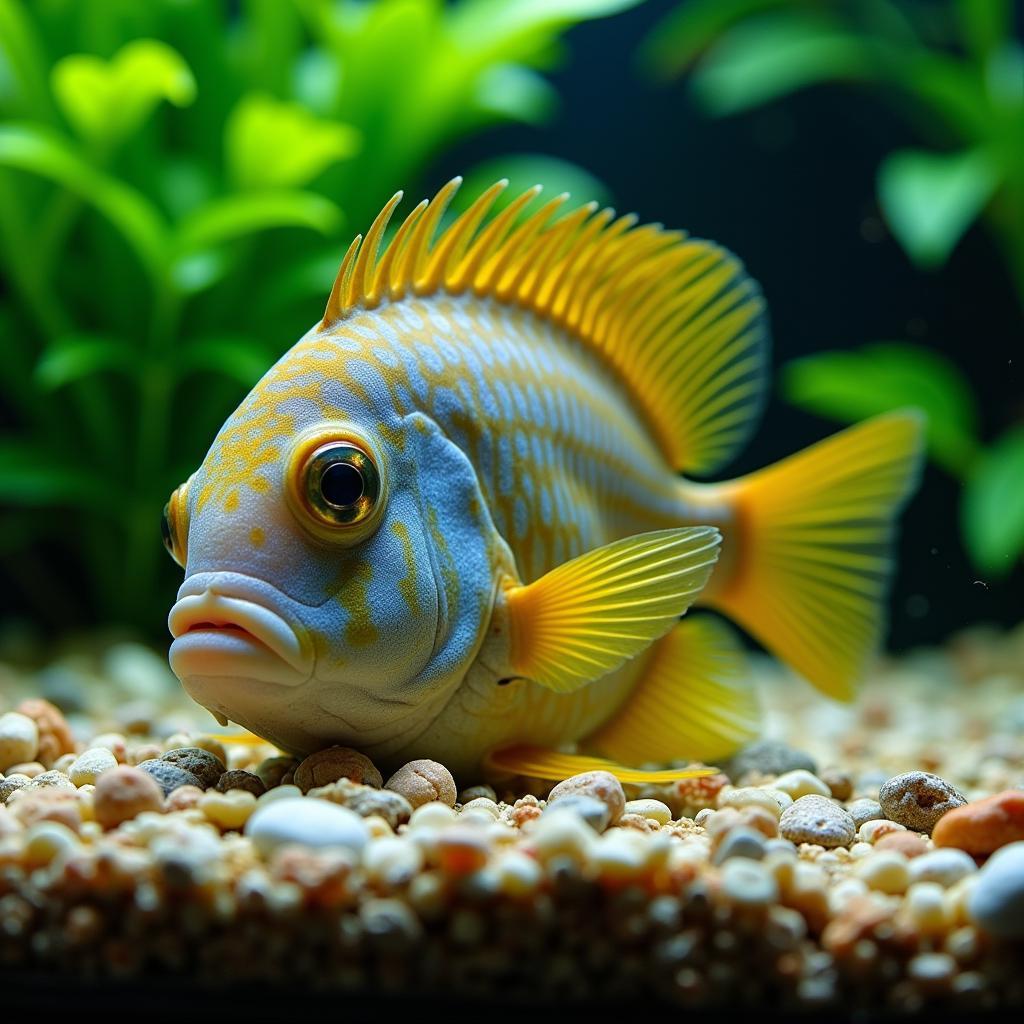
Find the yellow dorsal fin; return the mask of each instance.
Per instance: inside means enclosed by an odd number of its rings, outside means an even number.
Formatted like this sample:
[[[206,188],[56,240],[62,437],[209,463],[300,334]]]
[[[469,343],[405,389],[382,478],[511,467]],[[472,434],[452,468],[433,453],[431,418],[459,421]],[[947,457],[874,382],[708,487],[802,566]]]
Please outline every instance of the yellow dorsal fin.
[[[756,735],[759,722],[758,703],[744,654],[731,629],[725,623],[706,615],[682,621],[656,647],[642,677],[618,712],[605,726],[584,741],[585,746],[623,763],[663,763],[689,759],[708,762],[728,756]]]
[[[460,218],[433,238],[434,230],[461,181],[454,178],[428,203],[416,207],[378,258],[377,245],[398,196],[389,201],[361,245],[357,238],[347,254],[320,327],[327,331],[351,311],[375,307],[381,300],[467,292],[526,309],[573,334],[614,369],[674,469],[705,473],[721,466],[750,435],[764,399],[768,340],[760,291],[734,256],[712,243],[667,230],[588,205],[554,216],[565,197],[559,196],[528,216],[519,216],[541,189],[535,185],[495,215],[489,215],[503,181],[484,191]]]
[[[560,565],[530,585],[510,587],[506,592],[511,671],[554,691],[567,694],[611,672],[667,632],[692,603],[708,579],[717,558],[720,535],[713,527],[696,527],[656,531],[618,540]]]
[[[690,768],[647,771],[628,767],[600,757],[567,753],[534,746],[521,745],[494,751],[485,758],[483,766],[486,773],[492,776],[517,775],[558,782],[584,772],[599,770],[606,771],[625,783],[654,785],[673,782],[682,779],[707,776],[718,772],[715,768]]]

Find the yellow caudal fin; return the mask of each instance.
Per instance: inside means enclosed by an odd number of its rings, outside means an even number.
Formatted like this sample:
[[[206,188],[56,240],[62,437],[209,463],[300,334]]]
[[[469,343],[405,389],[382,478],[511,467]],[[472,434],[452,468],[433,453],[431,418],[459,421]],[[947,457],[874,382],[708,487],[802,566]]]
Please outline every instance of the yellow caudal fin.
[[[509,588],[504,594],[509,634],[509,667],[511,672],[559,693],[570,693],[616,669],[666,633],[692,603],[712,573],[721,537],[713,527],[695,527],[656,531],[618,540],[560,565],[533,583]]]
[[[605,726],[584,741],[586,746],[620,762],[636,764],[670,762],[685,759],[709,762],[727,756],[757,735],[759,709],[746,658],[732,630],[717,618],[699,615],[681,622],[657,645],[642,678],[620,710]]]
[[[708,776],[716,773],[716,768],[691,768],[648,771],[627,767],[603,758],[562,752],[534,746],[522,745],[491,752],[484,760],[484,770],[491,777],[517,775],[557,782],[584,772],[598,770],[606,771],[625,783],[654,785],[673,782],[682,779]]]
[[[850,699],[880,640],[882,607],[892,566],[891,548],[895,516],[916,483],[922,452],[922,416],[911,411],[883,415],[848,429],[767,469],[706,490],[732,508],[736,527],[727,530],[725,545],[729,564],[720,582],[713,580],[705,602],[727,614],[822,691],[838,699]]]

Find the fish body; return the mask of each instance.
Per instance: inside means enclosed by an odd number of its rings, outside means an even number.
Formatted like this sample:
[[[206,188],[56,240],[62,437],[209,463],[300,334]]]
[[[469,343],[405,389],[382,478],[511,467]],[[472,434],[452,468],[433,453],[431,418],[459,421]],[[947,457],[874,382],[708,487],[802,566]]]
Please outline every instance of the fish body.
[[[348,252],[323,320],[277,362],[224,425],[199,470],[168,504],[166,536],[187,573],[171,616],[171,664],[192,696],[216,713],[300,754],[335,743],[357,746],[385,765],[432,756],[466,777],[483,765],[555,777],[566,763],[557,749],[576,744],[623,765],[722,755],[754,734],[758,714],[737,647],[717,619],[677,619],[694,602],[709,604],[740,621],[827,690],[847,690],[875,640],[891,518],[908,489],[919,447],[917,423],[910,415],[879,421],[745,480],[716,485],[692,483],[677,471],[713,469],[749,435],[763,399],[768,344],[760,292],[725,250],[585,207],[551,222],[558,201],[520,223],[514,220],[530,193],[486,221],[496,185],[434,242],[431,235],[454,186],[412,213],[378,259],[379,241],[395,200]]]

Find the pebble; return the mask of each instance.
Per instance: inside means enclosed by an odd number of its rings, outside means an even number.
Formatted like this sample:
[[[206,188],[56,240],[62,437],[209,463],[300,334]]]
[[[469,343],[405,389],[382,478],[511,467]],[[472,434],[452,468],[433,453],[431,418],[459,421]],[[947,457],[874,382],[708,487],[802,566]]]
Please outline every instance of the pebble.
[[[53,765],[56,760],[63,755],[76,752],[75,740],[67,721],[60,709],[47,700],[33,698],[21,702],[17,708],[17,712],[33,720],[38,729],[38,748],[33,756],[48,765]]]
[[[204,790],[205,788],[198,778],[187,770],[171,762],[166,761],[161,758],[144,761],[136,767],[154,779],[166,796],[181,786],[192,785]]]
[[[75,759],[69,769],[69,778],[75,786],[94,784],[102,773],[117,767],[117,760],[111,752],[104,748],[93,748],[85,751]]]
[[[294,783],[305,793],[314,788],[325,786],[344,778],[351,781],[380,788],[383,780],[379,771],[368,757],[350,748],[339,746],[334,746],[310,755],[300,762],[294,771]]]
[[[830,768],[819,773],[819,777],[829,789],[831,795],[835,800],[844,801],[849,800],[853,793],[853,779],[848,773],[836,768]]]
[[[776,740],[760,740],[744,748],[731,759],[725,767],[726,774],[732,779],[737,780],[751,772],[756,772],[766,775],[778,776],[794,770],[802,769],[812,773],[816,772],[817,768],[815,761],[808,755]]]
[[[159,811],[163,809],[164,795],[157,781],[150,775],[139,768],[128,766],[119,766],[97,777],[93,799],[95,819],[104,829],[110,829],[146,811]]]
[[[497,795],[494,789],[489,785],[481,784],[466,788],[460,793],[458,799],[460,803],[467,804],[476,799],[481,798],[485,798],[497,803]]]
[[[901,854],[893,851],[874,852],[869,856],[857,862],[854,868],[855,876],[859,878],[872,889],[891,895],[899,895],[905,892],[910,883],[908,860]]]
[[[602,833],[609,827],[611,814],[607,805],[595,797],[580,793],[571,793],[554,802],[549,802],[544,814],[549,815],[570,812],[575,813],[592,828],[597,832]]]
[[[234,789],[247,791],[257,798],[266,792],[267,788],[259,776],[246,770],[237,769],[223,772],[216,784],[216,789],[221,792],[227,792]]]
[[[8,769],[8,773],[12,775],[24,775],[31,780],[44,773],[46,769],[39,761],[30,761],[28,762],[22,762],[12,765]]]
[[[851,845],[856,836],[856,830],[853,819],[845,809],[829,798],[816,795],[809,795],[800,798],[783,811],[779,822],[781,835],[796,844],[809,843],[829,848]]]
[[[26,715],[16,712],[8,712],[0,716],[0,771],[6,772],[19,763],[32,761],[36,758],[39,742],[39,732],[35,721]]]
[[[50,770],[39,774],[33,777],[25,788],[29,790],[54,788],[58,789],[75,790],[75,784],[64,774],[55,770]]]
[[[245,823],[244,832],[263,856],[267,857],[280,847],[296,843],[316,849],[343,847],[360,854],[369,842],[369,832],[362,818],[351,810],[323,800],[299,797],[282,799],[259,804]]]
[[[711,861],[716,864],[721,864],[733,858],[745,858],[751,860],[761,860],[765,857],[767,841],[765,837],[759,832],[743,825],[733,828],[726,832],[715,849]]]
[[[549,814],[545,813],[536,822],[530,834],[532,844],[539,860],[545,862],[555,857],[562,856],[568,857],[581,864],[596,840],[595,832],[579,816],[573,813]]]
[[[263,783],[266,789],[270,790],[281,784],[285,775],[294,772],[299,763],[298,759],[288,756],[274,756],[262,760],[257,768],[256,773]]]
[[[782,792],[754,787],[724,788],[718,795],[718,808],[725,808],[729,807],[736,808],[757,807],[774,814],[777,819],[783,811],[782,803],[776,794]],[[793,800],[786,794],[782,794],[788,806]]]
[[[907,831],[890,832],[880,837],[875,844],[875,850],[889,850],[901,853],[910,860],[921,855],[928,851],[928,845],[924,838],[916,833]]]
[[[553,787],[548,796],[549,806],[573,794],[580,794],[597,799],[605,805],[609,814],[609,824],[615,824],[625,812],[625,795],[622,785],[615,776],[606,771],[596,770],[575,775]]]
[[[428,803],[437,801],[451,807],[455,805],[457,798],[457,790],[454,778],[446,767],[435,761],[427,759],[420,759],[409,762],[397,770],[387,781],[385,788],[401,795],[414,809]]]
[[[664,825],[672,820],[672,813],[668,805],[659,800],[653,799],[638,799],[625,802],[624,814],[636,814],[655,821],[660,825]]]
[[[973,920],[984,930],[997,937],[1014,940],[1024,938],[1024,842],[1016,842],[1003,847],[991,857],[977,874],[977,878],[967,897],[967,910]]]
[[[949,811],[966,803],[965,799],[953,786],[940,777],[924,771],[912,771],[888,779],[882,786],[879,793],[879,803],[888,818],[916,831],[930,834],[941,817]]]
[[[201,747],[195,746],[186,746],[169,750],[159,759],[188,772],[199,780],[200,788],[207,789],[214,788],[226,770],[226,766],[216,755]]]
[[[256,797],[253,793],[240,789],[232,789],[225,792],[214,790],[205,792],[197,801],[197,805],[207,819],[223,830],[237,830],[243,827],[256,808]]]
[[[743,858],[730,859],[723,865],[721,880],[723,893],[732,903],[750,907],[766,907],[779,899],[778,885],[772,874],[756,861]]]
[[[772,788],[784,792],[794,800],[807,795],[817,795],[831,798],[832,794],[830,787],[821,779],[806,769],[796,769],[779,776],[772,784]]]
[[[878,801],[868,798],[860,798],[848,803],[847,809],[854,821],[855,825],[858,829],[865,823],[869,821],[883,819],[884,814]]]
[[[931,850],[912,860],[909,866],[910,877],[913,882],[930,881],[948,888],[963,878],[976,872],[977,866],[973,858],[961,849],[947,848]]]
[[[873,844],[886,835],[893,833],[906,831],[906,826],[884,818],[879,819],[872,819],[862,824],[858,830],[858,838],[863,842]]]
[[[0,805],[5,804],[10,796],[16,791],[21,789],[28,785],[31,780],[29,776],[17,773],[7,775],[7,776],[0,780]]]
[[[984,799],[965,804],[948,812],[936,825],[933,832],[933,838],[936,845],[942,847],[954,847],[976,855],[987,855],[1011,843],[1024,841],[1024,790],[1007,790]]]
[[[345,779],[341,779],[325,787],[318,787],[309,791],[308,796],[327,800],[346,807],[365,818],[377,816],[387,821],[392,830],[410,820],[413,809],[409,801],[400,794],[386,789],[377,789]]]

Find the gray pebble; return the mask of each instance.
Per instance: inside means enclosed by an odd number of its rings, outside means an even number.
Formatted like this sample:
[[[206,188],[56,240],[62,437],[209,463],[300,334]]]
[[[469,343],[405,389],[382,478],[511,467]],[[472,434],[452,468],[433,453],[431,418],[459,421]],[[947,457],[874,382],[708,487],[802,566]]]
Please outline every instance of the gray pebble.
[[[878,801],[868,798],[861,798],[853,801],[847,805],[847,810],[858,829],[863,824],[868,821],[883,819],[885,816]]]
[[[977,925],[991,934],[1004,939],[1024,939],[1024,842],[1014,842],[1000,849],[990,858],[978,873],[977,881],[967,898],[967,910]]]
[[[930,834],[938,820],[950,810],[966,803],[965,799],[952,785],[936,775],[921,771],[913,771],[890,778],[880,789],[879,802],[886,817],[916,831]]]
[[[605,831],[610,823],[611,813],[607,805],[598,798],[581,793],[571,793],[549,804],[543,813],[547,816],[559,813],[574,813],[599,833]]]
[[[185,747],[169,750],[159,759],[174,765],[190,773],[199,780],[200,788],[207,789],[216,787],[219,780],[226,770],[225,766],[216,755],[202,748],[196,747]]]
[[[9,796],[14,792],[28,785],[31,781],[30,777],[20,773],[15,773],[0,779],[0,804],[5,804]]]
[[[712,862],[719,865],[732,858],[739,857],[755,860],[760,860],[765,856],[766,848],[766,839],[764,835],[754,829],[744,826],[739,826],[731,829],[724,837],[713,854]]]
[[[258,797],[267,791],[266,787],[258,775],[241,769],[223,772],[216,784],[216,789],[221,792],[227,792],[233,789],[239,789],[249,792]]]
[[[771,740],[761,740],[746,747],[733,756],[725,765],[724,772],[734,781],[751,772],[777,776],[796,769],[804,769],[813,773],[817,772],[816,762],[806,753],[794,749],[779,741]]]
[[[151,759],[140,763],[137,767],[151,776],[160,786],[165,797],[176,789],[186,785],[196,786],[201,789],[205,788],[195,775],[181,767],[163,759]]]
[[[850,845],[856,837],[856,828],[852,817],[844,808],[829,798],[816,795],[808,795],[800,798],[782,812],[779,825],[782,836],[795,844],[808,843],[830,848]]]

